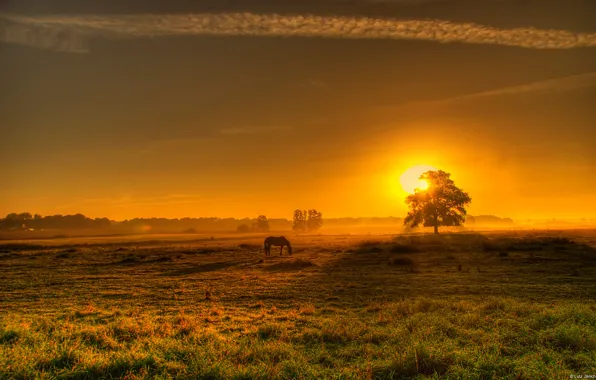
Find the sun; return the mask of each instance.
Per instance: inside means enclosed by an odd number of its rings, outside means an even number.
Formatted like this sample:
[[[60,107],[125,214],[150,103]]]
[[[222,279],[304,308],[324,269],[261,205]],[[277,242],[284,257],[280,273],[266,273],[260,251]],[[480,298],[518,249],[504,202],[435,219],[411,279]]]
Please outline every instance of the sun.
[[[410,168],[405,171],[400,177],[400,182],[402,186],[403,190],[410,194],[414,193],[416,188],[423,190],[428,189],[428,184],[425,180],[420,180],[419,177],[424,173],[428,171],[433,171],[438,169],[428,165],[419,165]]]

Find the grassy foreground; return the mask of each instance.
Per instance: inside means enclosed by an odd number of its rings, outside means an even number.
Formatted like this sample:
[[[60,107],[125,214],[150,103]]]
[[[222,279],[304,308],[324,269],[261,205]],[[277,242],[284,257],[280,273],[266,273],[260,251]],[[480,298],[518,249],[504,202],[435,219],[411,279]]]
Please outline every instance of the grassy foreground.
[[[240,245],[235,241],[218,240],[201,243],[145,246],[117,245],[87,245],[63,247],[3,246],[0,252],[0,378],[312,378],[486,378],[537,379],[568,378],[572,375],[596,375],[596,232],[581,232],[489,235],[454,234],[436,238],[430,236],[380,237],[373,242],[350,236],[325,236],[294,238],[295,254],[291,257],[263,257],[256,239]]]

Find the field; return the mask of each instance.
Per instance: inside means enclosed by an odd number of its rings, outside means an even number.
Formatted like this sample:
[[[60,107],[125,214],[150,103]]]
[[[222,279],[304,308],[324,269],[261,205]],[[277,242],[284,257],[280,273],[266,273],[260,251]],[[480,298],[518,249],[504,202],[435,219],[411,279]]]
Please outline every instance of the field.
[[[395,379],[424,378],[478,378],[541,379],[568,378],[572,375],[596,375],[596,230],[519,232],[457,233],[440,235],[356,236],[350,235],[290,237],[294,247],[293,256],[280,256],[277,247],[269,258],[263,256],[262,237],[208,237],[191,241],[119,240],[47,244],[43,241],[0,245],[0,379],[51,378],[298,378]]]

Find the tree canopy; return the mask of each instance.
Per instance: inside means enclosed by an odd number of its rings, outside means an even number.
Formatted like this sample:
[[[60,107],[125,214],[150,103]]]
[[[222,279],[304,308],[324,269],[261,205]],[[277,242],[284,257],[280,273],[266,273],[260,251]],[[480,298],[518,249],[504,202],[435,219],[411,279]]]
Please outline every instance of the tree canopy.
[[[471,199],[469,195],[456,186],[449,173],[439,170],[426,172],[420,176],[420,180],[425,180],[428,184],[428,189],[416,189],[414,193],[409,195],[406,199],[406,203],[410,210],[403,223],[408,227],[415,227],[422,225],[425,227],[434,227],[435,234],[438,234],[438,228],[441,226],[461,226],[465,220],[467,213],[466,207],[471,203]]]
[[[302,210],[298,209],[294,211],[292,226],[292,230],[299,232],[311,232],[320,230],[323,224],[323,218],[322,213],[314,209],[308,210]]]

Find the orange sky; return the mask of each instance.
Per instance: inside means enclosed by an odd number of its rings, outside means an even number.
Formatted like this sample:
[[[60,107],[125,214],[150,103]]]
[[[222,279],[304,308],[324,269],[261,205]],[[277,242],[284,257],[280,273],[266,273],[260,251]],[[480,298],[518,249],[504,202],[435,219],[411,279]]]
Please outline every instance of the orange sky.
[[[517,18],[520,25],[490,24],[496,39],[482,41],[474,28],[460,34],[461,22],[454,11],[444,17],[455,36],[464,35],[469,39],[448,45],[441,42],[452,37],[422,32],[433,25],[415,23],[418,41],[390,34],[384,29],[365,39],[344,38],[342,24],[332,30],[339,38],[330,38],[322,30],[319,38],[261,36],[235,37],[237,25],[229,24],[229,36],[175,35],[177,18],[167,18],[165,36],[159,35],[141,17],[130,21],[147,35],[139,38],[110,39],[101,32],[85,34],[85,54],[40,49],[23,40],[0,41],[0,87],[5,88],[0,104],[0,179],[0,215],[26,211],[43,215],[75,213],[117,219],[140,217],[253,217],[259,214],[290,218],[295,208],[317,208],[327,217],[358,216],[403,216],[406,212],[399,178],[402,172],[413,165],[430,165],[451,173],[455,182],[472,196],[471,215],[490,214],[518,219],[596,217],[596,107],[596,54],[586,22],[575,30],[569,18]],[[537,25],[562,33],[526,35],[522,44],[511,28]],[[581,35],[588,47],[564,46],[566,33]],[[289,28],[292,24],[284,19],[270,19],[271,26]],[[72,26],[90,21],[72,19]],[[492,22],[478,16],[478,23]]]

